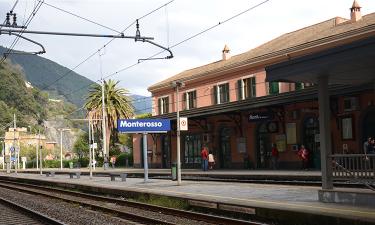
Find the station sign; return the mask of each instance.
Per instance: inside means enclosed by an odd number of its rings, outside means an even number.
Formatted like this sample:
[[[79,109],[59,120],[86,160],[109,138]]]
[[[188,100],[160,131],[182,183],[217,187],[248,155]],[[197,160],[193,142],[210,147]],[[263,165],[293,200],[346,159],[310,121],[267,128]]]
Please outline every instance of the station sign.
[[[169,119],[119,119],[117,122],[117,128],[119,132],[124,133],[161,133],[166,132],[171,130],[170,121]]]
[[[268,121],[273,119],[273,114],[269,112],[259,112],[255,113],[250,113],[248,117],[248,121],[251,122],[255,122]]]

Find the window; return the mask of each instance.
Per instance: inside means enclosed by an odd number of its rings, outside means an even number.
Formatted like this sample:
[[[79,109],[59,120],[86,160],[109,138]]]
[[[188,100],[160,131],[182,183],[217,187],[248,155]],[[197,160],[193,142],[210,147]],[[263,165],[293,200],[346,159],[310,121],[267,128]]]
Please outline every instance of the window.
[[[237,81],[238,95],[238,100],[242,100],[254,97],[256,97],[256,82],[255,77],[251,77],[243,79]]]
[[[164,114],[169,112],[169,97],[167,96],[165,97],[163,97],[158,99],[158,103],[159,115]]]
[[[224,103],[229,102],[229,83],[224,83],[226,84],[221,84],[214,86],[213,91],[214,91],[213,95],[214,103],[216,104],[220,104]]]
[[[295,83],[295,90],[300,90],[304,89],[304,85],[305,87],[304,83]]]
[[[353,132],[353,121],[351,116],[347,116],[349,117],[342,118],[341,123],[342,121],[342,139],[345,140],[349,140],[354,139]]]
[[[269,94],[271,95],[280,93],[279,92],[279,82],[269,82],[268,84],[269,90]]]
[[[197,106],[196,93],[195,89],[194,91],[189,91],[185,93],[184,93],[183,97],[183,101],[185,105],[185,108],[186,110],[196,108]]]

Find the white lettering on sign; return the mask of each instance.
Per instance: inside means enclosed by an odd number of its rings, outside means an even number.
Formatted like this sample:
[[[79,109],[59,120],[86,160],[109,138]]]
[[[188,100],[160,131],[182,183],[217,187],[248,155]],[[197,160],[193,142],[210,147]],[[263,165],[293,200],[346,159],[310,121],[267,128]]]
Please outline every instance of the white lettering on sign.
[[[138,121],[132,122],[124,121],[120,121],[120,127],[126,127],[130,128],[141,127],[162,127],[162,122],[142,122]]]

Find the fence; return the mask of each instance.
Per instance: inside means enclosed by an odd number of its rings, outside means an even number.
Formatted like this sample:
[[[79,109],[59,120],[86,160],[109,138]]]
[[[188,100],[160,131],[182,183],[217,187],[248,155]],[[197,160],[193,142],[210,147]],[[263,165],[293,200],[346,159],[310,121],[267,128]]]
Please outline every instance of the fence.
[[[348,180],[352,182],[361,182],[368,186],[369,185],[375,185],[375,154],[337,154],[331,155],[333,166],[333,180]]]

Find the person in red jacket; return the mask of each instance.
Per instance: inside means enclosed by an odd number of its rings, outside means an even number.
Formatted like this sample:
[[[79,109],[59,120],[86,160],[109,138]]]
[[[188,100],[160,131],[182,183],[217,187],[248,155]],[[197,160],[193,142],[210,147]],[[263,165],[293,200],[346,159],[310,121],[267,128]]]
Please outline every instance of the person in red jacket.
[[[271,156],[272,168],[273,169],[275,169],[275,171],[278,167],[279,152],[275,144],[272,144]]]
[[[201,153],[202,165],[202,169],[203,171],[207,171],[208,169],[208,152],[207,147],[203,147]]]
[[[298,150],[298,155],[302,161],[302,169],[306,169],[305,170],[308,168],[309,158],[310,154],[308,149],[306,149],[304,145],[301,145],[301,147],[299,151]]]

